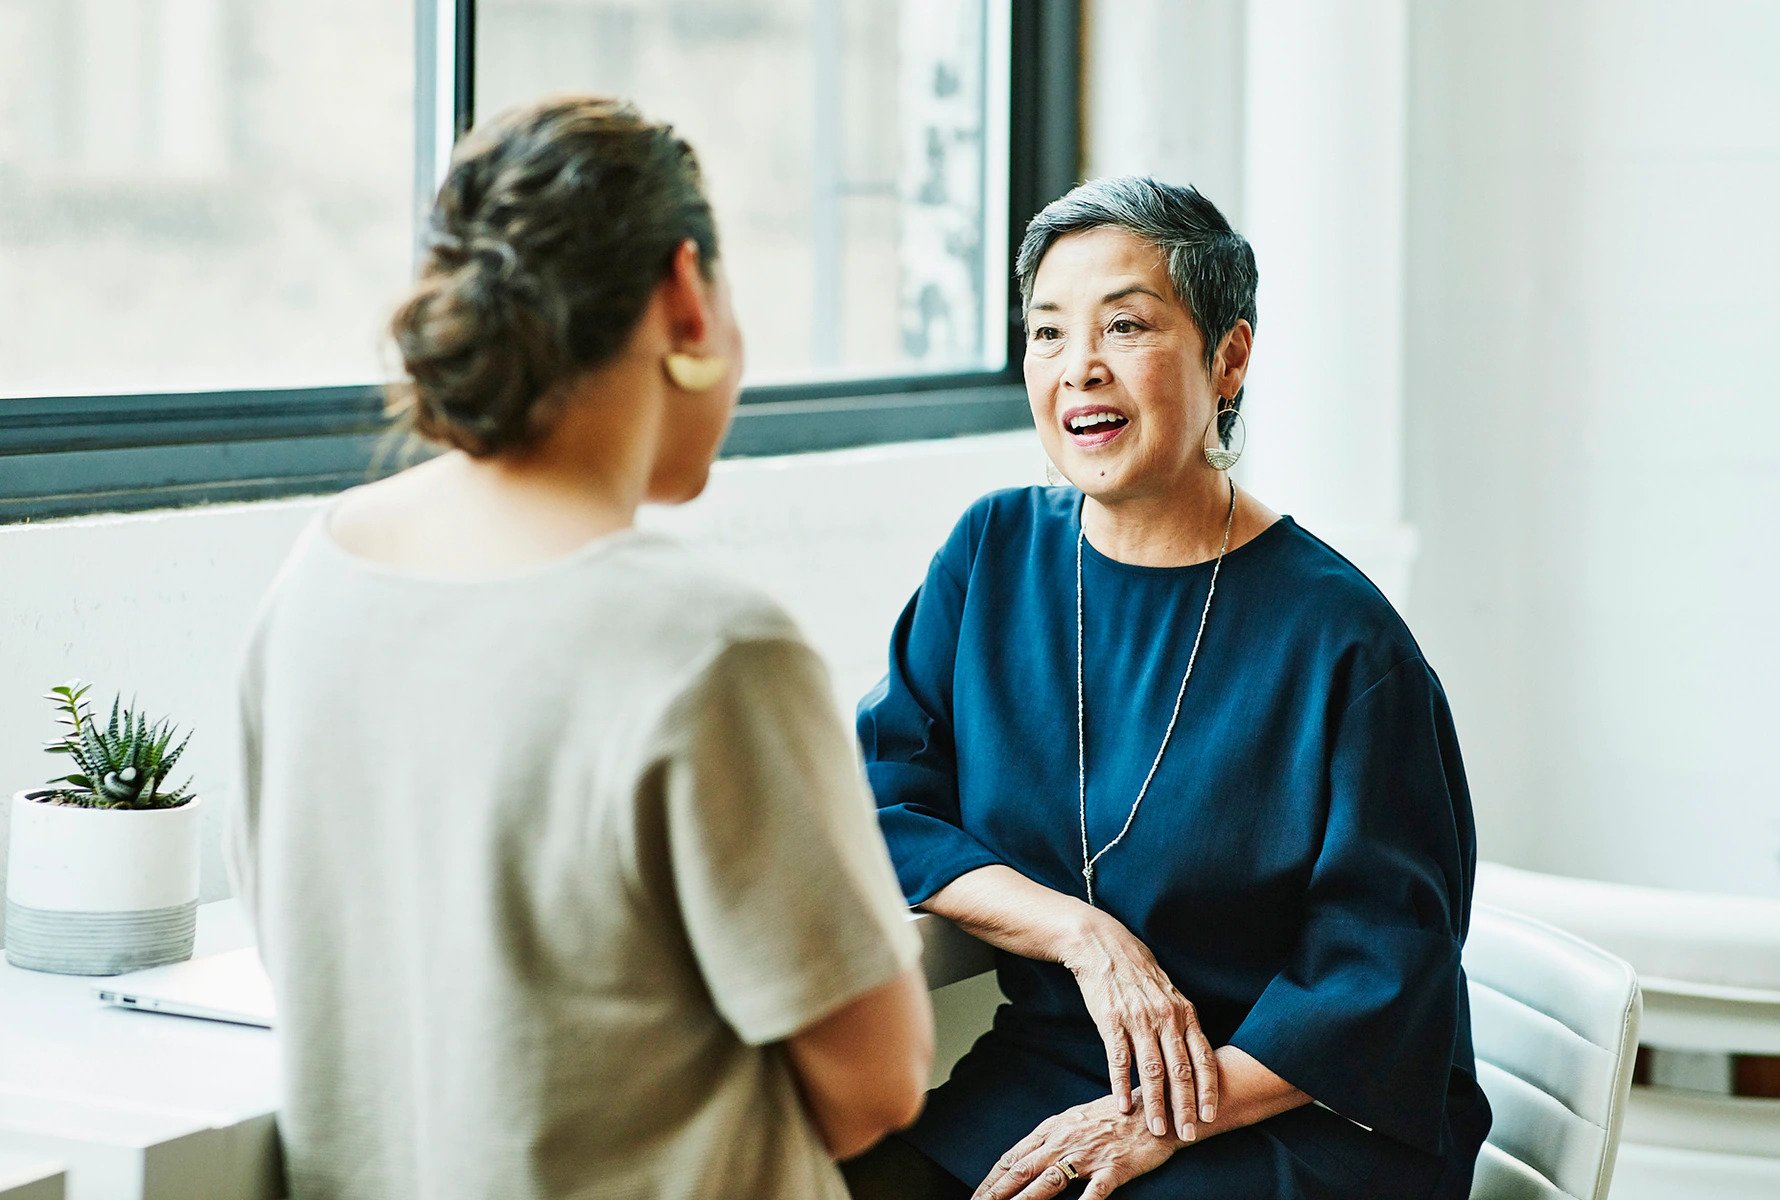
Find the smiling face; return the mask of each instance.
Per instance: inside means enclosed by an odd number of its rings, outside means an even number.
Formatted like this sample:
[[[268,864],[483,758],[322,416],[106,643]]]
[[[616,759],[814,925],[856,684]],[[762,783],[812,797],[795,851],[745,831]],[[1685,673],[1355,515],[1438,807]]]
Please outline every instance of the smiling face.
[[[1211,477],[1201,440],[1222,396],[1235,395],[1247,366],[1248,323],[1227,334],[1209,373],[1205,366],[1205,343],[1186,306],[1175,293],[1160,249],[1122,228],[1107,226],[1067,234],[1050,246],[1036,271],[1028,310],[1024,377],[1035,423],[1046,452],[1062,473],[1084,493],[1104,503],[1174,493]]]

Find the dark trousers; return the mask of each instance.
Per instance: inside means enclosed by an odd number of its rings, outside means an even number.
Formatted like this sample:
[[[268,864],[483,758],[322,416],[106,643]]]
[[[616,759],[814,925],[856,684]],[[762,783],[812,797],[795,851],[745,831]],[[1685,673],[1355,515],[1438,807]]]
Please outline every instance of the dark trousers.
[[[858,1157],[841,1164],[841,1170],[853,1200],[968,1200],[973,1189],[956,1179],[908,1143],[892,1136]]]

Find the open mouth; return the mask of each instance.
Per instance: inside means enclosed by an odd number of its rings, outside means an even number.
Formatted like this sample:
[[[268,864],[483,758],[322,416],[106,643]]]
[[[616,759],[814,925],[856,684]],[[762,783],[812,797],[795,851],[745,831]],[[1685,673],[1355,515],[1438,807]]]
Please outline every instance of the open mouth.
[[[1085,408],[1071,410],[1064,414],[1063,425],[1072,442],[1079,446],[1090,447],[1104,445],[1116,438],[1129,424],[1129,418],[1116,410],[1105,408]]]

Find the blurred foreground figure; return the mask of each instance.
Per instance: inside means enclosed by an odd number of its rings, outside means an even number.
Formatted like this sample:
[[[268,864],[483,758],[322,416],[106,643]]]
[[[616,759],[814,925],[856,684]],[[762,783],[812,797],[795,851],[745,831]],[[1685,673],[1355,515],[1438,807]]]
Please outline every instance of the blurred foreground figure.
[[[402,422],[446,453],[331,504],[302,537],[256,624],[241,679],[245,778],[229,856],[276,991],[286,1080],[280,1124],[293,1200],[762,1197],[829,1200],[846,1195],[835,1163],[914,1119],[931,1060],[931,1017],[914,937],[824,667],[777,604],[704,566],[673,541],[632,527],[638,505],[698,496],[736,403],[743,350],[695,157],[672,130],[611,99],[568,95],[503,115],[461,144],[431,215],[427,261],[392,327],[408,376],[393,397]]]

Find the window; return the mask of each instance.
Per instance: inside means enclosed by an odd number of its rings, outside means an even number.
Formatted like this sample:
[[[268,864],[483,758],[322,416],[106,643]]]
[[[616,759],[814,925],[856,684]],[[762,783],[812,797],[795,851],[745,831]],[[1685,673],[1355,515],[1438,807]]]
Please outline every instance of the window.
[[[1006,175],[1008,5],[966,0],[485,0],[477,6],[475,94],[478,112],[490,113],[551,90],[591,90],[631,96],[649,115],[672,121],[700,152],[749,349],[749,383],[768,384],[848,377],[1001,369],[1006,358],[1005,319],[991,285],[1006,276],[1006,205],[988,194]]]
[[[618,92],[680,127],[701,152],[750,353],[743,407],[725,454],[770,453],[1013,427],[1023,421],[1009,265],[1012,238],[1033,210],[1074,180],[1077,4],[1058,0],[424,0],[266,5],[250,0],[0,0],[0,259],[7,267],[0,318],[0,520],[333,490],[362,480],[387,458],[379,390],[389,368],[382,327],[410,274],[414,231],[454,135],[472,117],[560,88]]]
[[[381,376],[376,334],[409,275],[414,203],[414,19],[411,3],[316,0],[303,5],[260,4],[245,0],[0,0],[0,253],[8,283],[0,292],[6,395],[44,396],[311,387],[372,382]]]

